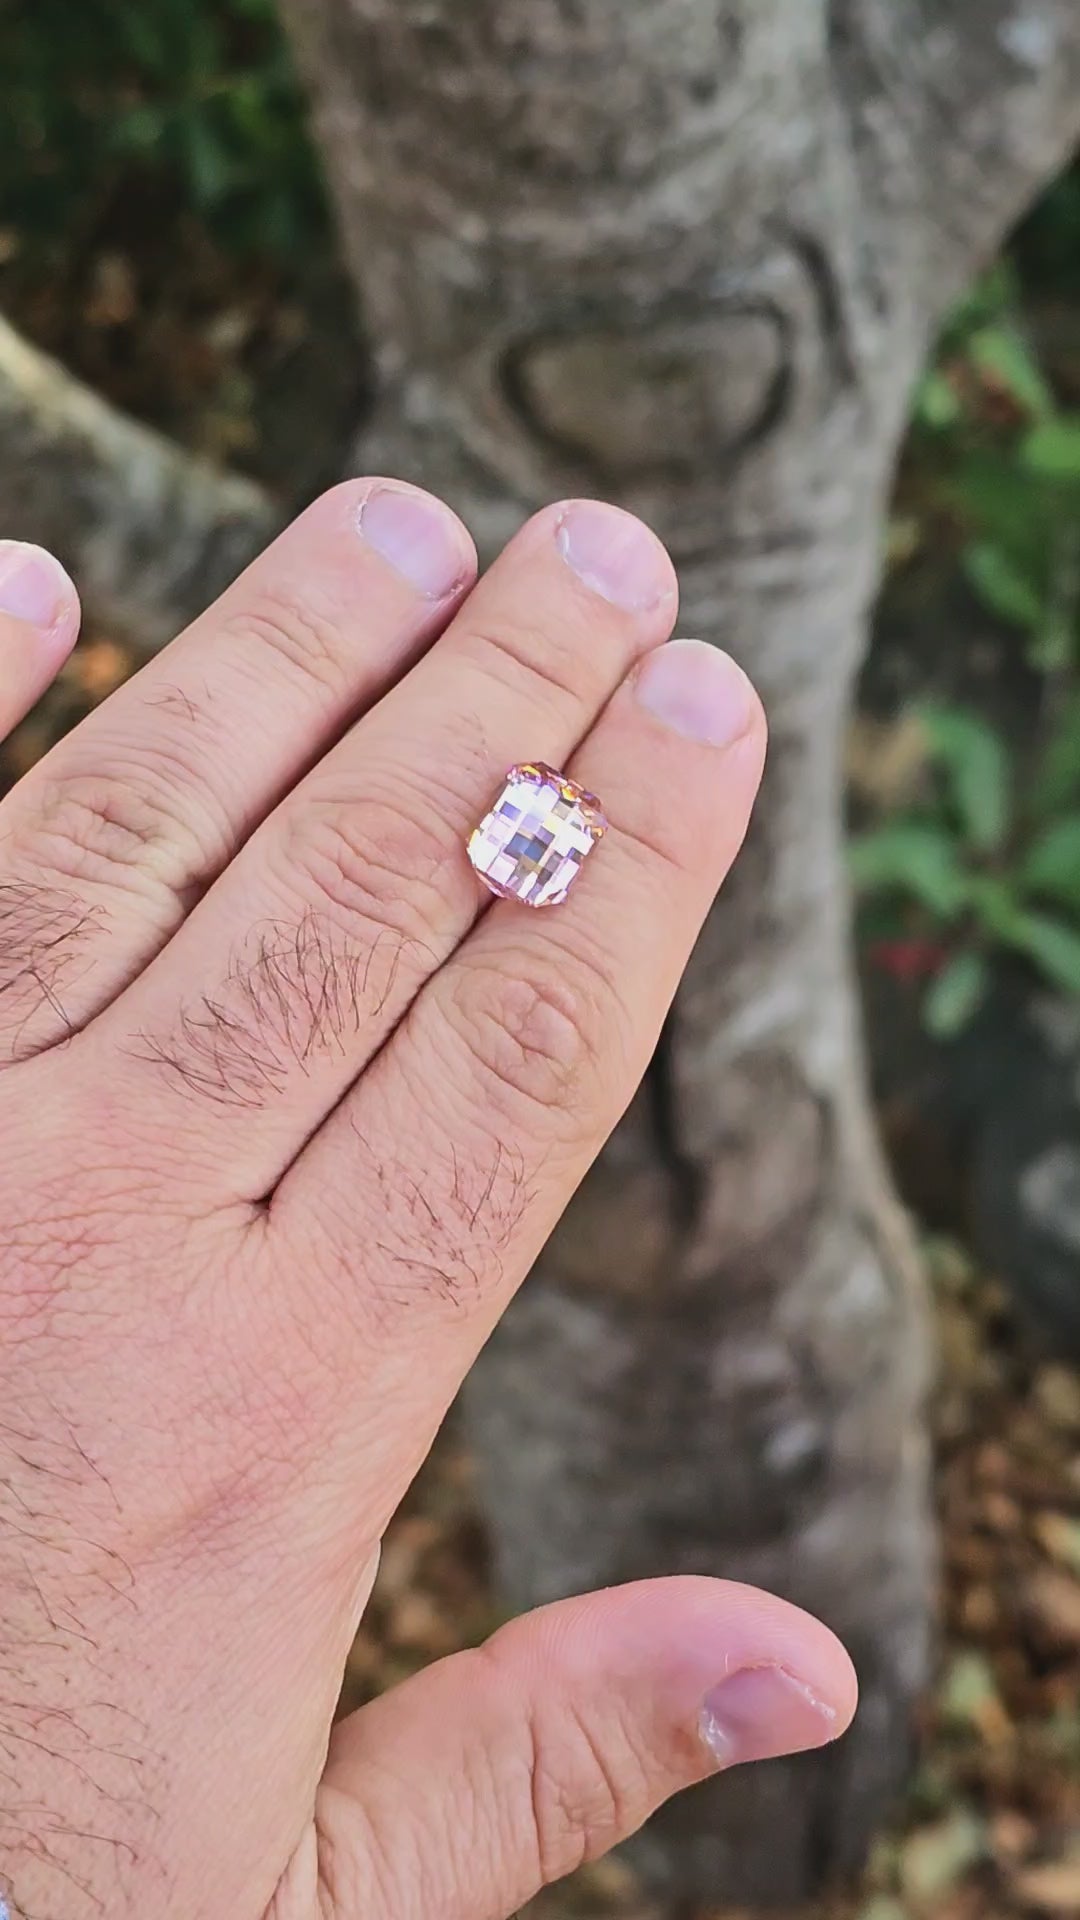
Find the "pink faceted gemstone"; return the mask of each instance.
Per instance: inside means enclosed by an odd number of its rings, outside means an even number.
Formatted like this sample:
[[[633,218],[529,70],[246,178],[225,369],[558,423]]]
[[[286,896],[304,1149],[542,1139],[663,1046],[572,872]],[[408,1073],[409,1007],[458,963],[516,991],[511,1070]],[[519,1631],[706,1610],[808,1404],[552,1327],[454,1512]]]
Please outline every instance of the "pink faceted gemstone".
[[[511,768],[502,792],[469,841],[468,855],[481,880],[493,893],[538,908],[563,902],[585,859],[606,831],[607,823],[597,798],[547,765],[529,764]]]

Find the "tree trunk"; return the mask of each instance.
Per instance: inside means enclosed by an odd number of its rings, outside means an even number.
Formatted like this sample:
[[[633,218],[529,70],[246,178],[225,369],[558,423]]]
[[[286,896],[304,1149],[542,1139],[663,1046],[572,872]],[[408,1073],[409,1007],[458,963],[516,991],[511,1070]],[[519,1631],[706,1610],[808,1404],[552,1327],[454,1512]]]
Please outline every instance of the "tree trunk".
[[[254,482],[222,471],[116,410],[44,354],[26,343],[0,318],[0,522],[6,538],[26,538],[52,548],[79,581],[88,612],[110,632],[148,650],[166,644],[185,623],[217,597],[278,530],[283,514]]]
[[[922,1402],[927,1378],[923,1316],[910,1240],[879,1166],[860,1065],[842,849],[841,738],[876,578],[882,512],[909,390],[938,308],[1064,148],[1080,32],[1070,0],[833,0],[287,0],[381,372],[381,401],[357,457],[445,492],[491,551],[541,501],[582,491],[608,494],[646,516],[671,546],[684,586],[682,629],[722,641],[752,672],[772,720],[771,762],[750,843],[705,932],[643,1093],[476,1371],[469,1395],[504,1588],[522,1606],[595,1584],[675,1569],[722,1572],[790,1594],[834,1624],[856,1655],[864,1697],[854,1732],[835,1751],[728,1778],[672,1807],[638,1844],[638,1859],[656,1884],[690,1896],[790,1903],[859,1859],[907,1762],[913,1704],[928,1675],[933,1551]]]

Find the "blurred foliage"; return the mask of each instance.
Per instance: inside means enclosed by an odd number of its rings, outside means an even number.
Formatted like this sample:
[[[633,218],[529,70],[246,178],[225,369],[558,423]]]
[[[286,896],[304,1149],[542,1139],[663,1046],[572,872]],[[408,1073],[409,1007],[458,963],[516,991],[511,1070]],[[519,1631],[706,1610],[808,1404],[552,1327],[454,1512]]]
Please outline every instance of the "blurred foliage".
[[[934,976],[923,1007],[928,1028],[939,1037],[952,1037],[974,1016],[990,988],[995,954],[1019,954],[1056,987],[1080,995],[1080,693],[1074,689],[1052,714],[1031,775],[1022,779],[1016,757],[1000,731],[975,713],[959,707],[926,707],[919,717],[932,776],[918,799],[908,808],[856,838],[850,851],[856,887],[864,895],[886,895],[914,906],[917,926],[937,931]]]
[[[861,896],[898,905],[899,917],[875,919],[872,931],[913,939],[917,972],[932,976],[923,1005],[927,1026],[941,1038],[960,1032],[987,997],[998,956],[1018,953],[1055,987],[1080,995],[1080,411],[1061,403],[1035,346],[1026,316],[1033,297],[1080,295],[1080,170],[1061,180],[1026,226],[1011,256],[1001,260],[948,320],[937,353],[915,396],[909,459],[919,477],[921,509],[935,531],[901,521],[892,538],[901,558],[930,537],[953,545],[970,589],[992,619],[1013,634],[1034,683],[1034,724],[1013,731],[957,704],[926,707],[917,716],[927,774],[909,800],[854,840],[851,863]]]
[[[1030,664],[1049,672],[1074,670],[1080,638],[1080,412],[1060,407],[1023,325],[1022,285],[1015,262],[1003,261],[955,314],[945,333],[937,361],[924,378],[916,398],[913,423],[916,436],[930,442],[938,472],[937,500],[951,508],[964,534],[962,561],[970,584],[989,610],[1024,636]],[[1080,198],[1076,199],[1074,245],[1080,257]]]
[[[287,252],[309,238],[313,223],[325,224],[324,198],[299,94],[272,0],[140,0],[85,0],[77,7],[46,0],[0,0],[4,59],[0,69],[0,193],[0,221],[16,217],[23,243],[46,253],[71,247],[72,230],[118,187],[128,194],[142,189],[164,201],[196,211],[219,239],[234,247]]]
[[[105,397],[216,460],[244,466],[291,501],[301,502],[338,475],[368,392],[367,358],[357,329],[352,291],[340,261],[300,88],[273,0],[39,0],[0,0],[0,305],[16,326]]]

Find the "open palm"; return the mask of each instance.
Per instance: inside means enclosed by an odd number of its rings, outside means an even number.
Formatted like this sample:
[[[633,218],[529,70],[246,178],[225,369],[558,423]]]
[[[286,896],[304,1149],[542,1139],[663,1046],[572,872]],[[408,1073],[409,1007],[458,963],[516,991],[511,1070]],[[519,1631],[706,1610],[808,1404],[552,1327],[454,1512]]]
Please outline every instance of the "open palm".
[[[565,1602],[520,1621],[330,1729],[345,1658],[374,1577],[380,1540],[459,1384],[640,1080],[698,928],[744,833],[765,754],[762,712],[741,672],[711,647],[667,642],[677,605],[671,562],[646,528],[597,502],[555,506],[529,523],[478,585],[469,537],[445,507],[406,486],[369,480],[340,487],[316,503],[217,604],[42,761],[0,805],[0,1664],[0,1910],[51,1920],[138,1913],[142,1920],[491,1920],[636,1827],[662,1798],[724,1764],[822,1743],[850,1718],[855,1683],[829,1632],[781,1601],[705,1578],[658,1581]],[[565,905],[541,914],[482,895],[463,844],[514,761],[549,761],[602,796],[612,828]],[[0,664],[10,725],[55,671],[77,629],[75,598],[43,555],[0,546]]]

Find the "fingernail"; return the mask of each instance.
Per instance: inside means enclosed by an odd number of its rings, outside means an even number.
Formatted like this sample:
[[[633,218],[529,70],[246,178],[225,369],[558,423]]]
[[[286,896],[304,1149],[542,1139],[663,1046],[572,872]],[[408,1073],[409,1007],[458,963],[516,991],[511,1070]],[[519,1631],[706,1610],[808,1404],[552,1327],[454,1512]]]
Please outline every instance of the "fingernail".
[[[447,508],[428,494],[390,486],[377,486],[360,508],[358,520],[361,533],[371,547],[425,597],[438,601],[450,595],[467,578],[470,562],[459,523]]]
[[[748,678],[729,656],[705,641],[676,640],[651,653],[640,668],[635,682],[638,701],[656,718],[688,739],[717,747],[731,746],[751,729],[756,711],[756,700]]]
[[[620,509],[596,501],[580,501],[569,505],[559,523],[556,538],[562,557],[585,584],[617,606],[630,611],[648,611],[675,596],[671,564],[660,541],[644,523]]]
[[[74,586],[65,570],[53,556],[40,546],[13,540],[1,540],[0,545],[0,611],[41,629],[50,630],[76,598]]]
[[[838,1731],[836,1710],[818,1698],[808,1686],[781,1667],[765,1666],[745,1669],[730,1675],[707,1695],[700,1716],[700,1735],[719,1764],[725,1767],[817,1748],[833,1739]]]

